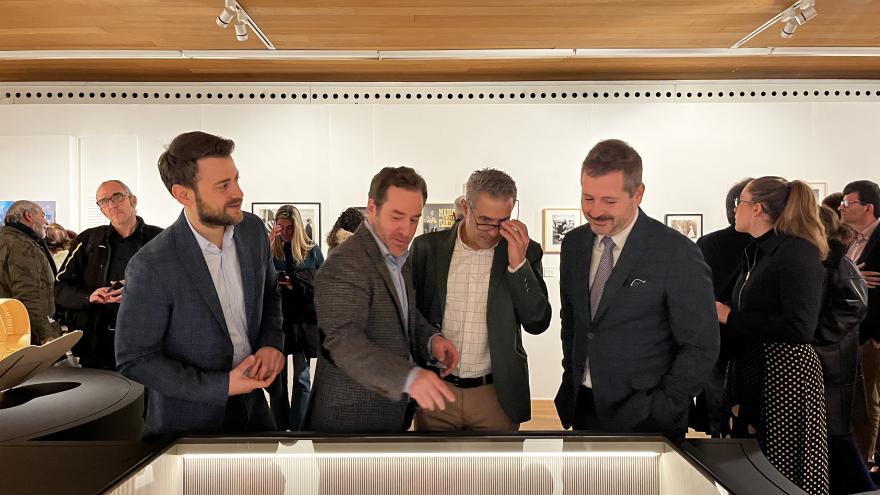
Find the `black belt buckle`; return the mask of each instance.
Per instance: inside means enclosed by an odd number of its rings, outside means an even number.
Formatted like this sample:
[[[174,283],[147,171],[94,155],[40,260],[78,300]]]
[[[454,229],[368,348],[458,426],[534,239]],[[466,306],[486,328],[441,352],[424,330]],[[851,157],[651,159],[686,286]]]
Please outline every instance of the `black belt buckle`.
[[[493,382],[493,377],[491,373],[480,377],[470,378],[462,378],[452,375],[443,376],[443,380],[450,383],[459,388],[473,388],[494,383]]]

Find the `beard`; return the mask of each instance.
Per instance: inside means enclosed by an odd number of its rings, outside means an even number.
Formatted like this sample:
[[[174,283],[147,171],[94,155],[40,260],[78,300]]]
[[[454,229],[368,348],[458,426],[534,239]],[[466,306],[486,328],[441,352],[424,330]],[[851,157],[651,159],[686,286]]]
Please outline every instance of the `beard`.
[[[236,215],[231,215],[226,212],[226,208],[235,204],[239,204],[242,200],[237,200],[226,203],[222,209],[213,209],[208,204],[203,202],[200,196],[197,192],[195,196],[198,216],[201,223],[209,226],[220,227],[224,227],[239,224],[243,219],[243,214],[240,210]]]

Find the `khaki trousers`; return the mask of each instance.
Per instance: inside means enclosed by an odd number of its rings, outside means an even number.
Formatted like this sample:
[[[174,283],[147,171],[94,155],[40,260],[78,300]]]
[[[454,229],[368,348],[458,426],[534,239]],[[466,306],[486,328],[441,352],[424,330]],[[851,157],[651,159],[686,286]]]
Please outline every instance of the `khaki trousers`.
[[[446,404],[446,410],[425,411],[420,409],[415,413],[415,427],[417,431],[515,431],[519,430],[519,424],[511,421],[501,407],[493,384],[470,388],[460,388],[448,383],[447,384],[457,400]]]
[[[859,451],[865,461],[873,455],[877,447],[878,426],[880,426],[880,351],[876,350],[872,343],[873,338],[869,340],[861,346],[861,362],[864,378],[865,394],[868,412],[868,424],[854,424],[854,434]]]

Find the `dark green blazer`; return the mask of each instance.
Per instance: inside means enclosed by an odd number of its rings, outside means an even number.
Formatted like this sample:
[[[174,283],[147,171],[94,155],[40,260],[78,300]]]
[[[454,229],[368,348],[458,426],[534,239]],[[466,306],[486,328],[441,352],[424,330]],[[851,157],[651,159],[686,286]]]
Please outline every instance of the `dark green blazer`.
[[[527,355],[522,345],[521,328],[532,334],[540,334],[548,328],[551,318],[551,309],[541,263],[543,252],[538,242],[530,241],[526,256],[527,262],[513,274],[508,271],[508,244],[503,238],[495,248],[490,278],[487,311],[487,323],[494,384],[502,407],[512,422],[521,423],[529,420],[531,416]],[[457,227],[449,230],[425,234],[418,237],[413,242],[411,256],[418,309],[432,325],[441,330],[445,308],[448,273],[458,232]]]

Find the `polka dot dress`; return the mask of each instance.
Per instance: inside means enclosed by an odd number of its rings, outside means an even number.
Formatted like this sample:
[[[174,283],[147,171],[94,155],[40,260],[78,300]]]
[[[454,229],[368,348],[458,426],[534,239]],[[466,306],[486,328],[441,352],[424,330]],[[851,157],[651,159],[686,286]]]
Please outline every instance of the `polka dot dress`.
[[[731,436],[738,438],[756,438],[764,455],[773,466],[791,481],[809,494],[827,494],[829,489],[825,400],[821,366],[816,353],[810,345],[795,345],[779,343],[755,344],[730,363],[728,371],[727,392],[731,415]]]

